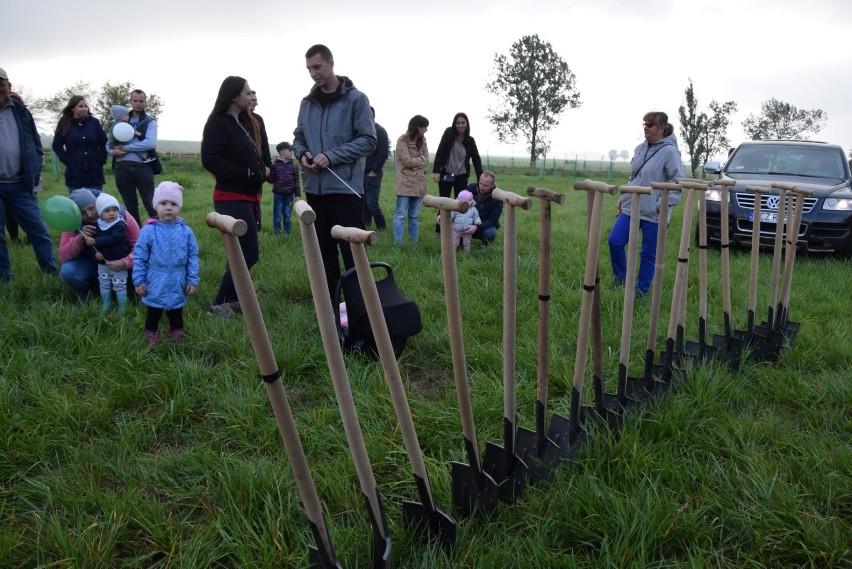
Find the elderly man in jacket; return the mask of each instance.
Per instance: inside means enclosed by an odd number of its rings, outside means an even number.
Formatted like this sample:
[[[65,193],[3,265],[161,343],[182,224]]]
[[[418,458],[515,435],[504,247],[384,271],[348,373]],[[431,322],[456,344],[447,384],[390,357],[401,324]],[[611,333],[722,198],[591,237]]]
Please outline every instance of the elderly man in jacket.
[[[363,182],[366,156],[376,147],[377,138],[368,98],[355,88],[349,77],[335,75],[333,55],[326,46],[317,43],[306,52],[306,66],[315,85],[301,103],[294,136],[293,149],[304,170],[304,189],[308,203],[316,214],[315,225],[326,277],[330,292],[334,290],[341,273],[337,241],[331,237],[331,228],[335,225],[364,228]],[[341,242],[339,246],[345,268],[351,268],[354,264],[348,243]]]
[[[13,276],[5,236],[5,221],[7,212],[11,213],[28,236],[41,270],[46,273],[56,273],[57,269],[50,238],[42,217],[34,190],[39,180],[43,162],[43,149],[32,115],[24,105],[11,97],[12,86],[5,70],[0,69],[0,281],[11,280]]]

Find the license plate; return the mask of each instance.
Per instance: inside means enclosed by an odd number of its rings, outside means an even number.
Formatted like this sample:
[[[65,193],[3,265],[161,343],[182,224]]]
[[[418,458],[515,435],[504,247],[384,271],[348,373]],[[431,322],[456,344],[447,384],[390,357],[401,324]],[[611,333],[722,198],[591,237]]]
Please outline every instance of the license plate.
[[[778,216],[777,212],[766,212],[762,211],[760,215],[760,219],[761,223],[778,223]],[[754,212],[750,211],[748,216],[749,220],[753,222],[754,218]],[[783,222],[786,224],[786,217]]]

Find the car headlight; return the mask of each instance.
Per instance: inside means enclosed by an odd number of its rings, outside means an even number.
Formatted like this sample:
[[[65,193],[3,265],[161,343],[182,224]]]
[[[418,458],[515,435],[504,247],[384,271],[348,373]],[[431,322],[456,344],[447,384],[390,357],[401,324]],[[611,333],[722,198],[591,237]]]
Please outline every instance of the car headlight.
[[[715,188],[711,188],[706,191],[706,200],[713,202],[721,202],[721,195],[722,193],[720,189]],[[727,195],[728,199],[727,202],[730,202],[730,191]]]
[[[852,211],[852,199],[846,198],[829,198],[824,201],[823,209],[827,210],[842,211]]]

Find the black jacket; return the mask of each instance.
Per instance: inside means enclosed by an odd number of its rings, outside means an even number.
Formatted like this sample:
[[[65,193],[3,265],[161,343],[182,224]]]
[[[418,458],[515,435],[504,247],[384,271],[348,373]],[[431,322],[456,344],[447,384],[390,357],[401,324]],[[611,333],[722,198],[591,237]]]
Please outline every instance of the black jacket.
[[[204,128],[201,149],[202,166],[216,178],[216,188],[223,191],[254,195],[260,194],[265,174],[261,155],[252,138],[231,115],[224,113],[209,118]]]
[[[432,173],[439,173],[443,174],[443,170],[449,158],[449,156],[457,135],[457,130],[453,127],[448,127],[443,134],[436,153]],[[470,161],[473,160],[473,164],[476,175],[476,180],[478,180],[482,173],[482,165],[480,156],[474,139],[470,135],[462,142],[466,152],[464,164],[467,172],[470,173]]]

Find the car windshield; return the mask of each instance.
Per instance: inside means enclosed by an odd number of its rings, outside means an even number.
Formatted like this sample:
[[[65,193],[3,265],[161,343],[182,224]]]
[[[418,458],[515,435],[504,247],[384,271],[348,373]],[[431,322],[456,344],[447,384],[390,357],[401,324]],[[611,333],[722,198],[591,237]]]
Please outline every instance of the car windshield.
[[[844,155],[835,149],[783,145],[750,145],[739,148],[726,167],[728,175],[736,177],[747,174],[778,175],[787,175],[808,177],[841,179],[845,178]]]

